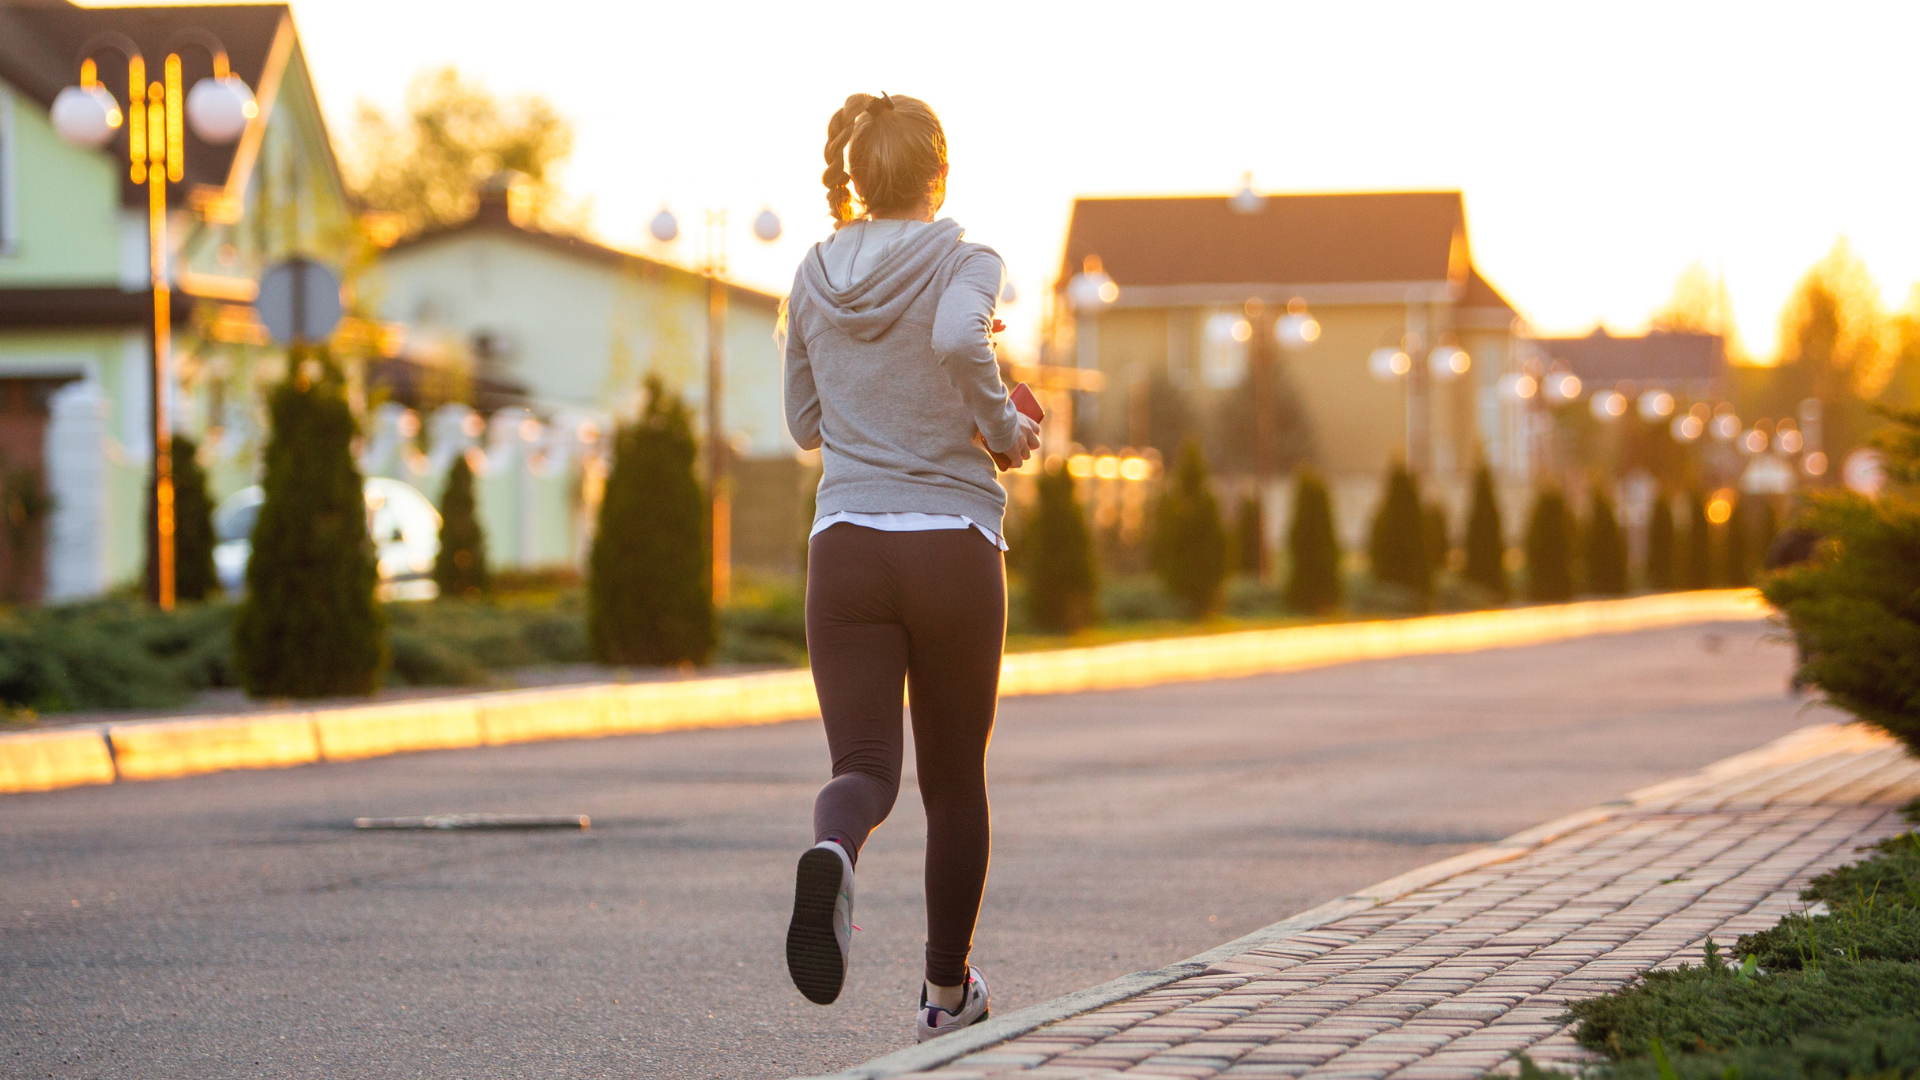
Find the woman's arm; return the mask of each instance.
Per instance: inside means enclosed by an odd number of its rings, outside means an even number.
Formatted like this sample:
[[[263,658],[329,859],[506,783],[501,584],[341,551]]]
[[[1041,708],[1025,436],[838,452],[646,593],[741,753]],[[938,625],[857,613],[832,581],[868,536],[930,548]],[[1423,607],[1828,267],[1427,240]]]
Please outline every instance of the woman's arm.
[[[1004,264],[992,250],[980,249],[967,256],[956,270],[938,304],[932,334],[932,348],[952,385],[957,389],[989,447],[997,452],[1008,453],[1019,438],[1019,417],[1000,374],[989,332],[1004,276]]]
[[[791,293],[783,322],[785,345],[783,399],[787,429],[801,450],[817,450],[822,444],[820,428],[821,406],[806,347],[804,334],[796,322]],[[795,292],[800,288],[796,279]]]

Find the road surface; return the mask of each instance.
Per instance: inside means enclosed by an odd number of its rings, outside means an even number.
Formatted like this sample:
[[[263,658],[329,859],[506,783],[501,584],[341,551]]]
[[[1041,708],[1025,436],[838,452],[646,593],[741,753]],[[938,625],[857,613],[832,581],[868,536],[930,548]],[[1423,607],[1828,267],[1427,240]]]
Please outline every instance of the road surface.
[[[0,1074],[24,1077],[779,1077],[834,1070],[908,1043],[921,956],[920,807],[911,785],[862,858],[854,972],[839,1004],[807,1004],[786,980],[781,948],[795,858],[810,841],[809,806],[828,764],[817,723],[539,744],[0,797]],[[974,958],[992,980],[996,1013],[1183,958],[1328,899],[1834,717],[1783,695],[1790,651],[1753,623],[1658,631],[1475,654],[1360,663],[1296,674],[1004,702],[990,758],[996,849]],[[591,814],[590,833],[355,833],[352,818],[478,811]]]

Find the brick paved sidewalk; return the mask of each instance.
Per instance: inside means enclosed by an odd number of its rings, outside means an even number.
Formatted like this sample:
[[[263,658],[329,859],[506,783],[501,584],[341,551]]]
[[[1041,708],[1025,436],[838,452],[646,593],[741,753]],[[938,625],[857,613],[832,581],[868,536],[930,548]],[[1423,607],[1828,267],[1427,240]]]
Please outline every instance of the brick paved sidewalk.
[[[1556,1020],[1568,1001],[1619,988],[1648,968],[1699,962],[1706,937],[1726,945],[1800,907],[1796,894],[1809,877],[1857,857],[1855,848],[1905,829],[1899,807],[1920,794],[1920,764],[1883,738],[1853,726],[1821,725],[1703,771],[1532,832],[1501,845],[1437,865],[1418,889],[1398,896],[1388,884],[1317,910],[1333,916],[1315,925],[1313,913],[1274,927],[1285,935],[1224,957],[1209,953],[1198,973],[1038,1028],[944,1064],[914,1059],[942,1041],[849,1071],[848,1076],[1083,1078],[1118,1076],[1183,1078],[1264,1077],[1472,1080],[1524,1050],[1541,1064],[1594,1061]],[[1311,928],[1288,933],[1282,928],[1304,920]]]

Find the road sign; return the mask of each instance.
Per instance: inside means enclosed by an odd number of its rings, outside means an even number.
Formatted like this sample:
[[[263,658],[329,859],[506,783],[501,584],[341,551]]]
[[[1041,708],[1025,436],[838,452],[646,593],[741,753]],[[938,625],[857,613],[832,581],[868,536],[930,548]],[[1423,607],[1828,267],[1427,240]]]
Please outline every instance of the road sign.
[[[283,345],[324,341],[332,335],[343,315],[340,278],[323,264],[297,256],[271,267],[262,278],[255,304],[258,316],[276,342]]]

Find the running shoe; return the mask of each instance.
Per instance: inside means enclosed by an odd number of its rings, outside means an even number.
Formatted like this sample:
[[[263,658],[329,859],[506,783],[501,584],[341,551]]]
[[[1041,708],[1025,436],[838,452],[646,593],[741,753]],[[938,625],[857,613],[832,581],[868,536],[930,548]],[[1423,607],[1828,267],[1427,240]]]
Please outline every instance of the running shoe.
[[[786,960],[794,984],[809,1001],[823,1005],[834,1003],[842,990],[847,972],[853,926],[854,870],[851,858],[840,844],[828,839],[807,850],[799,859],[794,906],[786,941]]]
[[[990,1017],[990,996],[987,984],[979,970],[970,966],[961,1006],[956,1012],[928,1003],[924,984],[917,1013],[917,1040],[922,1043],[986,1020]]]

